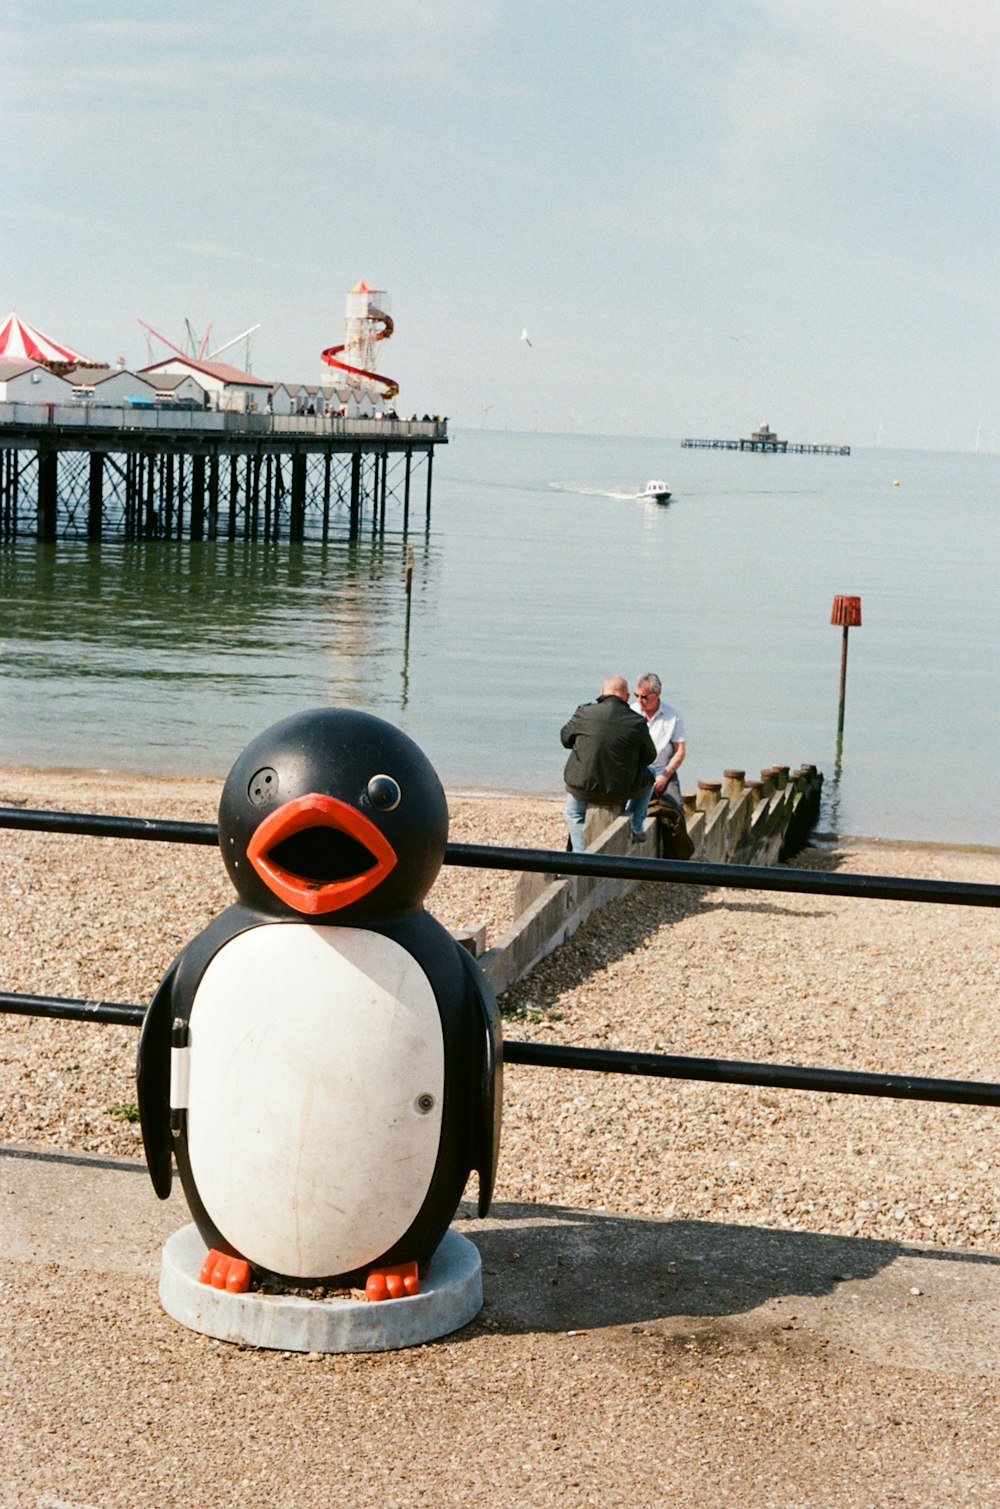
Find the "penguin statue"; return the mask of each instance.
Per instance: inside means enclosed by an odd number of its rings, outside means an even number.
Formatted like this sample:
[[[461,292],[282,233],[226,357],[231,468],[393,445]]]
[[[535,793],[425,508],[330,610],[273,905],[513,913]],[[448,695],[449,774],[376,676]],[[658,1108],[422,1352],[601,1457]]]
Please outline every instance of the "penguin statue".
[[[323,708],[288,717],[257,736],[240,755],[225,782],[219,808],[219,845],[239,899],[181,951],[156,992],[143,1023],[137,1067],[139,1109],[149,1174],[161,1200],[170,1194],[172,1156],[195,1224],[209,1251],[201,1278],[239,1293],[255,1278],[290,1286],[363,1285],[370,1299],[394,1298],[417,1292],[420,1278],[455,1214],[471,1170],[478,1172],[479,1216],[489,1209],[497,1162],[501,1103],[501,1034],[493,993],[475,961],[422,906],[443,862],[449,822],[444,791],[428,759],[411,739],[382,719],[353,709]]]

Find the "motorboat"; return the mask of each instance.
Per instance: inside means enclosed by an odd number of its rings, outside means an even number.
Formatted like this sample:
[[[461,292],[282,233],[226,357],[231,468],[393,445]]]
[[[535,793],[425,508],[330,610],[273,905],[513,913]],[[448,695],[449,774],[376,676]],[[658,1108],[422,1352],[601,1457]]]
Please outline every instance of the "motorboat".
[[[665,503],[671,498],[671,492],[663,481],[657,480],[650,480],[643,491],[636,495],[638,500]]]

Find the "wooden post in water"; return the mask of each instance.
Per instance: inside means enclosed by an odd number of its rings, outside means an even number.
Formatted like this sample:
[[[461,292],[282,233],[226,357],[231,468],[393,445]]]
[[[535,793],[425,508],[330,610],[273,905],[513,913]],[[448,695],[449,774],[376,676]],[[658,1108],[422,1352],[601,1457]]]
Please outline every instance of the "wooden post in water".
[[[842,751],[846,688],[846,677],[848,646],[848,633],[851,626],[861,627],[861,597],[839,595],[834,597],[830,623],[843,627],[842,645],[836,757],[839,764]]]

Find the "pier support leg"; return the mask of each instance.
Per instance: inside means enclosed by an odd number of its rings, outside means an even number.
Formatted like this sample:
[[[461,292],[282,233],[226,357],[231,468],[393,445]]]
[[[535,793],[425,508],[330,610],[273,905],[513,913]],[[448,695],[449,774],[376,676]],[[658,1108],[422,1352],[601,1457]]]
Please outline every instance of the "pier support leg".
[[[205,519],[205,485],[206,459],[204,455],[195,455],[192,459],[191,494],[190,503],[190,537],[192,541],[200,541],[204,539]]]
[[[234,454],[230,459],[230,465],[227,536],[230,541],[235,540],[239,495],[239,484],[238,457]]]
[[[156,457],[149,455],[146,459],[145,493],[143,526],[140,532],[143,538],[155,538],[158,533],[158,519],[155,503]]]
[[[92,450],[89,457],[88,503],[87,537],[90,542],[100,542],[102,537],[104,453]]]
[[[217,538],[218,528],[220,459],[218,450],[213,450],[209,458],[208,505],[208,521],[207,538],[213,541]]]
[[[360,527],[361,505],[361,452],[356,450],[352,454],[351,467],[350,514],[349,537],[353,539],[357,539]]]
[[[2,529],[0,533],[5,541],[17,538],[17,525],[19,482],[19,452],[13,449],[3,452]]]
[[[165,538],[170,539],[173,535],[174,507],[175,472],[175,459],[173,453],[168,453],[165,459],[162,499]]]
[[[430,531],[431,515],[432,478],[433,458],[433,449],[429,448],[427,452],[427,469],[425,515],[425,530],[428,535]]]
[[[289,526],[289,538],[291,542],[301,542],[304,537],[306,482],[306,453],[297,451],[293,453],[291,460],[291,496]]]
[[[285,498],[286,490],[282,465],[282,457],[277,453],[274,457],[274,504],[272,526],[272,538],[276,541],[280,538],[281,526],[281,508]]]
[[[11,494],[10,489],[12,450],[0,451],[0,539],[5,541],[13,537],[11,529]]]
[[[37,534],[40,541],[53,542],[56,538],[58,451],[46,449],[38,451],[38,494],[37,513],[38,523]]]
[[[183,455],[178,455],[177,460],[176,522],[176,539],[182,539],[184,532],[185,477],[185,460]]]

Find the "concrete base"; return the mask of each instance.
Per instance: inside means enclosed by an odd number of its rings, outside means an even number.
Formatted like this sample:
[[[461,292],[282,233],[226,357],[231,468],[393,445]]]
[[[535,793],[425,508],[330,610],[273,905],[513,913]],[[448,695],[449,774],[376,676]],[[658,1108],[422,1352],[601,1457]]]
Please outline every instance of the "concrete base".
[[[483,1303],[480,1254],[473,1244],[453,1230],[447,1231],[432,1259],[417,1295],[378,1303],[339,1297],[320,1300],[257,1293],[231,1294],[200,1283],[198,1276],[207,1250],[193,1223],[173,1234],[163,1247],[159,1295],[167,1314],[190,1329],[223,1340],[262,1348],[304,1352],[361,1352],[390,1350],[418,1345],[458,1329],[476,1317]]]

